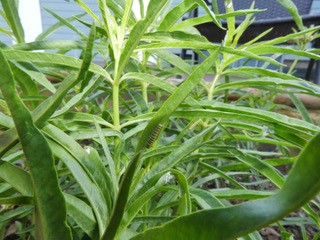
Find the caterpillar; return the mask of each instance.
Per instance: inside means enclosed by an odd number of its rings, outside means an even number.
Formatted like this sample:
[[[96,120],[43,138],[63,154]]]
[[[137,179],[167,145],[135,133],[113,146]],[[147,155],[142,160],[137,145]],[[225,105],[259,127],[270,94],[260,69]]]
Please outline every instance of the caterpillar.
[[[194,121],[189,128],[190,130],[194,130],[199,124],[203,124],[203,123],[202,119],[197,119],[199,120]]]
[[[146,146],[148,149],[151,148],[158,137],[160,132],[163,127],[163,125],[162,124],[158,124],[156,128],[155,128],[148,141],[146,145]]]

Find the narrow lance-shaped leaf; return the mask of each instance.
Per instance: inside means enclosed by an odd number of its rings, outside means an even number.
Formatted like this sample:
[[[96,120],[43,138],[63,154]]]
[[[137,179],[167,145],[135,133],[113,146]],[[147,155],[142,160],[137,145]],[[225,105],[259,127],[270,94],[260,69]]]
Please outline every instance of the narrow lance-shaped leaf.
[[[116,51],[117,41],[117,33],[118,25],[114,16],[115,15],[112,15],[110,11],[107,7],[107,1],[98,1],[100,11],[103,19],[104,25],[102,25],[103,30],[106,32],[110,42],[110,47],[112,48],[113,52]]]
[[[9,0],[1,0],[1,2],[3,9],[5,13],[6,20],[12,31],[16,41],[19,43],[25,42],[24,41],[24,32],[19,16],[18,10],[17,1]]]
[[[173,151],[167,156],[163,158],[162,159],[162,160],[158,162],[153,165],[151,170],[146,174],[143,180],[144,183],[148,180],[154,175],[165,170],[165,169],[169,169],[172,168],[180,163],[184,157],[185,157],[200,147],[203,143],[202,141],[204,137],[205,136],[209,133],[213,131],[217,126],[217,124],[214,124],[195,136],[185,141],[183,145]]]
[[[305,27],[304,27],[301,16],[300,17],[299,12],[296,6],[292,0],[277,0],[293,17],[295,22],[300,30],[304,30]]]
[[[98,16],[82,1],[80,0],[75,0],[76,3],[89,15],[96,21],[100,24],[101,24],[101,22]]]
[[[52,65],[57,64],[63,66],[72,67],[78,69],[80,69],[82,65],[82,60],[72,57],[59,54],[56,54],[44,52],[30,52],[10,50],[4,50],[3,53],[5,57],[9,60],[25,62],[44,62],[49,65],[52,64]],[[111,78],[107,71],[106,72],[103,68],[96,64],[91,64],[89,70],[90,71],[100,75],[103,76],[111,82]]]
[[[96,128],[97,133],[100,139],[103,150],[106,157],[106,162],[108,165],[110,173],[110,178],[112,179],[111,183],[112,182],[110,191],[110,193],[112,189],[113,191],[111,192],[115,195],[118,191],[118,184],[117,186],[118,181],[116,171],[116,167],[113,159],[108,146],[105,138],[103,135],[102,129],[96,120],[95,119],[93,120]]]
[[[167,3],[167,1],[163,0],[151,0],[149,4],[147,13],[146,18],[136,23],[129,35],[128,39],[121,54],[119,61],[118,76],[116,76],[116,79],[120,79],[120,75],[122,74],[124,68],[128,62],[132,54],[139,42],[142,36],[146,31],[150,25],[156,18],[161,10]]]
[[[36,37],[35,41],[41,41],[45,39],[47,37],[52,34],[58,29],[63,26],[64,26],[64,24],[60,22],[57,22],[46,29],[40,34]],[[81,17],[85,15],[85,13],[80,13],[82,14],[75,15],[69,18],[65,18],[65,21],[70,22],[76,20],[76,19]]]
[[[8,200],[18,200],[14,203],[15,205],[24,204],[31,204],[27,201],[33,196],[33,189],[32,182],[30,174],[23,169],[12,164],[4,161],[0,161],[0,178],[1,178],[22,194],[25,195],[20,197],[10,199],[9,197]],[[96,221],[93,214],[92,210],[86,203],[79,199],[71,195],[64,193],[64,197],[65,197],[68,215],[72,217],[76,223],[80,226],[82,230],[90,236],[92,235],[96,225]],[[0,198],[0,204],[11,204],[13,203],[1,201],[2,200],[7,200]],[[18,202],[20,198],[23,201],[20,203]]]
[[[80,31],[79,31],[77,27],[73,26],[70,22],[59,16],[59,15],[52,11],[48,9],[44,9],[48,12],[60,22],[64,25],[70,29],[75,33],[79,35],[80,37],[84,39],[86,38],[85,34],[84,34]]]
[[[11,185],[14,188],[23,195],[26,196],[33,196],[33,189],[30,174],[21,168],[14,165],[12,163],[1,160],[0,161],[0,178]]]
[[[64,196],[66,199],[68,213],[81,228],[85,232],[91,237],[92,237],[94,231],[96,226],[96,223],[92,209],[84,202],[81,200],[72,195],[68,194],[65,193]]]
[[[84,55],[82,65],[80,71],[78,75],[78,81],[82,81],[81,84],[81,90],[82,92],[84,88],[88,83],[92,75],[93,74],[88,71],[91,64],[93,55],[92,52],[95,38],[96,32],[95,24],[93,21],[93,23],[90,30],[89,36],[87,42],[86,48],[84,51]]]
[[[128,205],[126,209],[126,213],[121,222],[116,238],[123,238],[124,232],[127,227],[134,219],[137,215],[138,213],[149,200],[153,197],[160,193],[165,191],[172,190],[172,188],[168,186],[164,186],[165,184],[166,173],[162,172],[154,176],[152,180],[146,184],[148,187],[143,186],[145,191],[142,191],[137,194],[136,193],[136,197],[133,202],[128,203]]]
[[[236,60],[240,59],[243,57],[262,61],[267,62],[273,64],[277,66],[281,66],[284,65],[269,57],[257,55],[257,53],[260,53],[260,49],[258,48],[254,50],[250,49],[250,51],[246,50],[235,49],[230,47],[222,47],[219,45],[208,42],[208,43],[196,41],[192,40],[193,41],[186,41],[188,40],[183,41],[179,40],[173,41],[174,39],[173,37],[171,41],[164,42],[158,43],[152,43],[144,45],[138,46],[134,51],[141,50],[148,50],[148,51],[156,49],[179,48],[209,50],[213,51],[218,49],[223,52],[224,52],[236,55],[228,61],[226,63],[230,64]],[[317,59],[318,55],[295,50],[292,50],[291,53],[293,54],[297,53],[297,55],[306,56],[311,57]],[[277,53],[280,52],[275,50],[275,46],[273,50]],[[265,54],[271,53],[268,50]],[[291,50],[289,48],[286,52]],[[276,49],[279,50],[278,46]],[[269,45],[267,49],[269,50]]]
[[[66,223],[66,206],[58,181],[51,150],[43,135],[35,126],[32,119],[31,114],[21,100],[15,88],[14,78],[7,60],[0,50],[0,71],[3,77],[0,88],[11,112],[17,131],[27,162],[31,175],[34,191],[34,199],[36,211],[36,231],[39,239],[71,239],[71,233],[69,228]]]
[[[108,188],[110,186],[109,182],[110,182],[104,166],[98,156],[97,152],[91,148],[86,151],[73,139],[58,128],[48,124],[43,128],[43,132],[53,141],[48,140],[55,156],[63,161],[83,191],[91,205],[93,211],[99,228],[100,237],[106,227],[106,223],[109,216],[112,200]]]
[[[201,0],[184,0],[186,1],[181,1],[181,3],[174,7],[163,19],[159,27],[159,30],[168,30],[185,14],[196,7],[199,6],[205,11],[210,18],[210,20],[214,22],[217,26],[223,29],[223,28],[217,20],[215,15],[209,8],[205,1]]]
[[[263,89],[265,85],[267,89],[272,89],[275,91],[277,90],[281,92],[289,92],[305,93],[316,96],[320,96],[320,88],[319,86],[306,81],[296,80],[284,80],[279,78],[263,77],[258,78],[250,79],[235,81],[236,82],[224,83],[217,86],[215,90],[216,92],[228,89],[232,89],[250,87],[261,88]]]
[[[71,86],[77,82],[76,74],[74,72],[68,76],[60,86],[57,92],[52,96],[43,102],[33,111],[32,115],[35,123],[38,128],[50,117],[55,117],[60,115],[66,112],[75,105],[79,102],[85,97],[94,89],[98,87],[100,83],[105,79],[101,76],[96,80],[89,83],[84,89],[84,91],[74,96],[62,109],[56,110],[59,106],[63,98],[68,91]],[[17,136],[15,128],[11,128],[2,134],[0,140],[0,156],[3,156],[13,146],[17,143]],[[53,111],[55,113],[52,115]]]

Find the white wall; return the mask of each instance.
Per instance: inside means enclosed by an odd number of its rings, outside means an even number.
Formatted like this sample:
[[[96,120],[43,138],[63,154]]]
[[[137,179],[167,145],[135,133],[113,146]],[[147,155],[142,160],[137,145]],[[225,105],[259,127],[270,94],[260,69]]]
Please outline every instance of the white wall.
[[[39,0],[20,0],[19,3],[19,7],[18,9],[21,22],[24,29],[25,37],[25,41],[28,42],[32,42],[42,31],[42,20],[40,8]]]

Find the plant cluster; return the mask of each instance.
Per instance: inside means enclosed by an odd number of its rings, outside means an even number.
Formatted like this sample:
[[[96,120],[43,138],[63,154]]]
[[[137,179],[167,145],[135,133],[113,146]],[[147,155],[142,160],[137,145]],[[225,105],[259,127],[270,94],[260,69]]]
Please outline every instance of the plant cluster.
[[[93,20],[87,23],[79,15],[64,20],[49,10],[59,21],[40,35],[34,42],[25,43],[15,1],[1,0],[2,14],[11,29],[3,32],[13,37],[16,43],[11,46],[0,45],[0,131],[0,229],[1,239],[12,234],[21,239],[263,239],[258,230],[276,222],[283,239],[292,239],[293,235],[284,226],[297,224],[300,228],[303,238],[307,239],[307,227],[317,228],[320,224],[319,211],[320,168],[319,159],[320,127],[312,121],[306,108],[296,95],[300,93],[320,97],[320,87],[292,75],[293,67],[288,73],[267,69],[268,65],[283,67],[276,58],[283,53],[320,60],[317,49],[297,49],[281,45],[293,39],[316,38],[319,26],[305,28],[291,0],[279,0],[293,15],[299,29],[288,36],[262,42],[258,41],[266,32],[246,44],[238,45],[238,40],[250,24],[256,11],[253,6],[249,10],[233,11],[231,0],[226,0],[227,13],[217,15],[201,0],[185,0],[173,7],[168,0],[153,0],[146,6],[140,1],[141,19],[137,19],[132,10],[133,0],[97,0],[101,14],[96,14],[81,0],[74,0]],[[194,26],[200,23],[211,21],[220,26],[220,19],[227,19],[227,33],[223,43],[212,43],[198,33]],[[48,36],[62,26],[67,26],[79,36],[78,40],[47,40]],[[180,48],[191,49],[199,54],[203,60],[198,64],[190,64],[171,50]],[[197,7],[204,9],[207,15],[180,22],[182,16]],[[243,59],[263,61],[264,69],[244,65],[231,68],[232,64]],[[294,104],[293,108],[273,103],[274,98],[279,93],[288,95]],[[301,114],[300,120],[276,112],[282,107]],[[91,29],[88,35],[82,33],[72,25],[76,21]],[[235,27],[235,16],[246,13],[246,18],[240,26]],[[68,52],[77,49],[82,50],[79,58],[68,56]],[[258,89],[258,96],[251,94],[246,88]],[[235,100],[229,97],[235,94],[241,96]],[[104,63],[98,65],[94,59]]]

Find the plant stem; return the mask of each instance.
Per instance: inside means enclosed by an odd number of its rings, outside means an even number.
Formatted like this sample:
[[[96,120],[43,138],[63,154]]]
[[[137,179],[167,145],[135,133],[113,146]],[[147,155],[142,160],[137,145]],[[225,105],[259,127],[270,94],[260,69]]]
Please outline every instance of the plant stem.
[[[214,78],[209,89],[208,95],[208,99],[210,102],[213,98],[213,92],[217,81],[220,77],[220,75],[221,74],[217,73]]]
[[[115,130],[120,130],[120,121],[119,104],[119,81],[115,81],[113,85],[113,122]]]
[[[290,67],[290,68],[287,74],[293,74],[293,70],[294,70],[297,64],[300,59],[299,55],[298,57],[297,55],[295,59],[294,60],[294,61]],[[300,45],[300,50],[302,51],[306,49],[306,47],[307,43],[303,43],[301,44]]]
[[[148,83],[142,82],[141,86],[142,88],[142,96],[146,104],[148,104]]]
[[[228,99],[229,91],[228,89],[226,90],[225,91],[224,102],[227,103]],[[229,76],[225,76],[225,83],[229,83],[230,81],[230,77]]]
[[[141,86],[142,90],[141,88],[143,98],[146,104],[148,104],[148,86],[149,84],[143,81],[141,82]],[[146,54],[146,52],[142,52],[142,58],[141,65],[143,72],[147,72],[147,65],[149,54]]]

